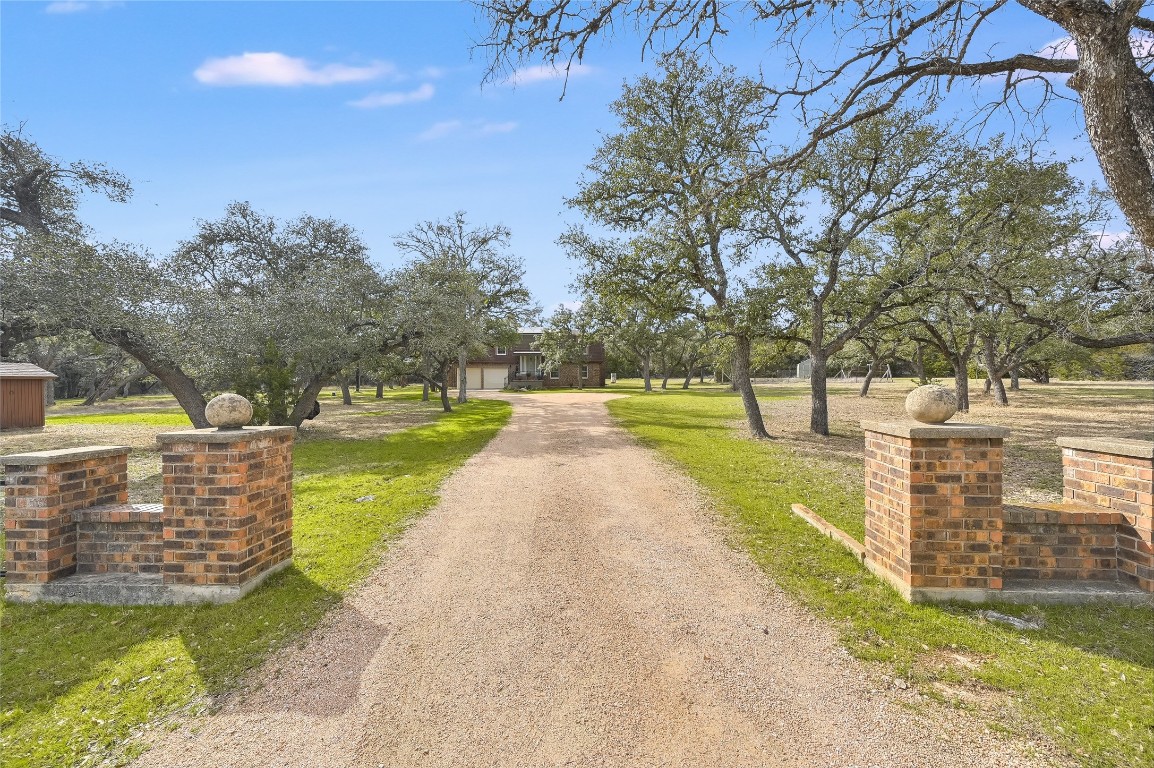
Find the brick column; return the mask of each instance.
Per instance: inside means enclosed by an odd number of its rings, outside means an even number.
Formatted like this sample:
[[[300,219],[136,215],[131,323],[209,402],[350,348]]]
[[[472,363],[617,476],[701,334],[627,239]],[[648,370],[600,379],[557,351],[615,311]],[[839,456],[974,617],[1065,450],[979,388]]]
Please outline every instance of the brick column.
[[[868,423],[862,423],[865,431],[866,566],[892,584],[906,599],[916,602],[944,600],[983,601],[1002,588],[1002,440],[1010,431],[1000,427],[964,424]]]
[[[1057,440],[1062,449],[1064,497],[1067,501],[1088,504],[1117,512],[1123,516],[1125,523],[1117,527],[1118,568],[1124,578],[1146,591],[1154,591],[1154,442],[1118,439],[1095,439],[1064,437]]]
[[[130,448],[122,446],[98,446],[83,448],[37,452],[0,457],[5,473],[5,518],[7,586],[10,598],[21,599],[24,592],[34,592],[36,587],[21,589],[20,585],[42,585],[76,572],[77,538],[73,512],[96,505],[127,502],[127,458]]]
[[[229,430],[201,429],[157,435],[163,451],[163,583],[186,595],[216,601],[235,599],[255,587],[265,576],[290,564],[292,548],[292,427],[247,427]]]

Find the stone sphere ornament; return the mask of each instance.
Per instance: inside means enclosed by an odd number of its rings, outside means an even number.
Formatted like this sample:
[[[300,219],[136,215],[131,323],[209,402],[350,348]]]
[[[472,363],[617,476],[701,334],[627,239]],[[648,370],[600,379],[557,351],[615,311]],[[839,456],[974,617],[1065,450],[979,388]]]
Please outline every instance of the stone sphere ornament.
[[[957,412],[957,399],[954,390],[939,385],[931,384],[918,387],[909,393],[905,402],[905,408],[908,415],[917,421],[930,424],[940,424],[945,422]]]
[[[244,397],[234,393],[223,393],[209,401],[205,409],[205,415],[208,422],[213,426],[221,430],[238,429],[246,425],[251,421],[253,414],[253,408],[250,402]]]

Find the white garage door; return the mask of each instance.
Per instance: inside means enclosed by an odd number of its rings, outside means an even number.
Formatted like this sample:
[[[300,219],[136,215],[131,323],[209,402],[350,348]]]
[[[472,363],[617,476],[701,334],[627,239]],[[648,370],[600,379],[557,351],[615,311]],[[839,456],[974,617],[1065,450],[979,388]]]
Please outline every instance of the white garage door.
[[[501,390],[504,386],[508,375],[508,371],[506,367],[493,367],[485,366],[483,374],[483,389],[490,390]]]
[[[499,390],[503,388],[508,374],[506,367],[470,366],[466,368],[467,376],[467,388],[474,390]]]

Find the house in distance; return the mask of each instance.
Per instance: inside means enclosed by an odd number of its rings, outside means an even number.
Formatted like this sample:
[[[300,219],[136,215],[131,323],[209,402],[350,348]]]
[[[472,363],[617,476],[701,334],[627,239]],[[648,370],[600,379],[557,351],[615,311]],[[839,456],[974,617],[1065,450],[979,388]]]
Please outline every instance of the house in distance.
[[[521,328],[512,346],[497,346],[488,348],[483,355],[471,358],[467,361],[464,373],[467,390],[536,389],[590,387],[604,387],[606,379],[604,345],[600,342],[590,343],[582,360],[567,361],[551,368],[545,364],[544,356],[537,345],[542,333],[542,328]],[[449,373],[450,380],[460,384],[459,373],[454,366]]]

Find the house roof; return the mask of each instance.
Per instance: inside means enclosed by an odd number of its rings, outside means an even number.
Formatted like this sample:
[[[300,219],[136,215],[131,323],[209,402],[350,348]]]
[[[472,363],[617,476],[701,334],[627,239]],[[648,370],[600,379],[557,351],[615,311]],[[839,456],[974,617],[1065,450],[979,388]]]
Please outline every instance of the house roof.
[[[518,328],[518,334],[540,334],[545,330],[541,327],[522,327]]]
[[[13,379],[17,378],[32,379],[54,379],[58,377],[51,372],[29,363],[22,363],[0,362],[0,379]]]

